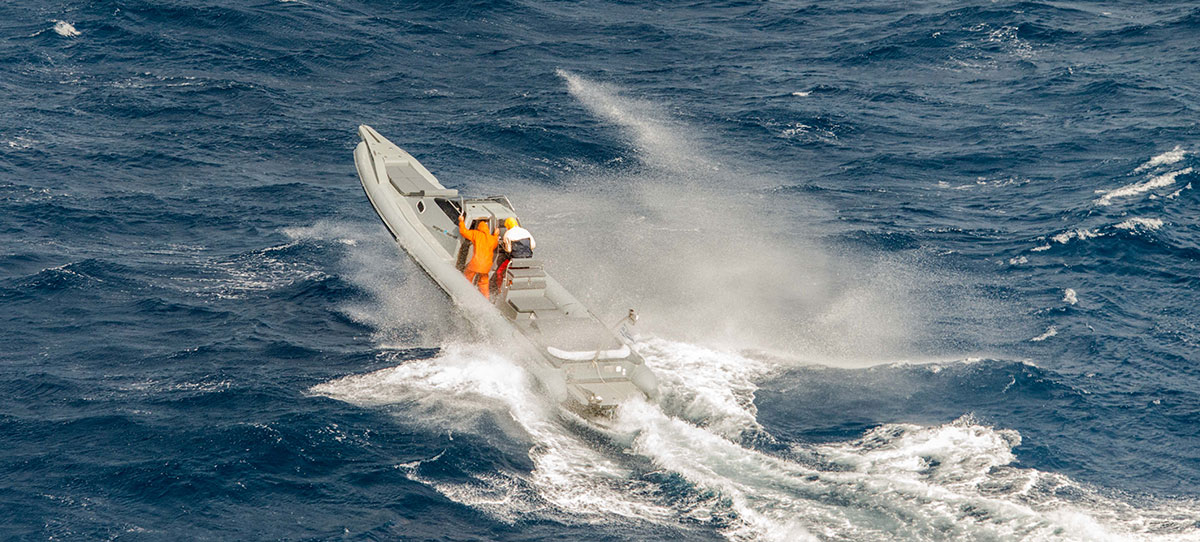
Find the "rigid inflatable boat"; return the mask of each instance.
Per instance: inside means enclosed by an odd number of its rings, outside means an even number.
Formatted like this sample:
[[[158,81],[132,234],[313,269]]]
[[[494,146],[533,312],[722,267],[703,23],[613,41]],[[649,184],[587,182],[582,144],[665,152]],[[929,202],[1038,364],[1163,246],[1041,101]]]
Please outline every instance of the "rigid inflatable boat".
[[[372,205],[396,241],[462,310],[467,318],[498,340],[498,344],[513,350],[553,400],[584,416],[608,415],[620,403],[633,397],[657,399],[657,379],[632,347],[632,328],[637,316],[632,312],[616,326],[608,327],[549,275],[537,258],[513,258],[488,299],[465,278],[463,271],[473,246],[459,235],[458,218],[463,213],[468,228],[473,228],[481,221],[488,221],[491,231],[503,234],[504,219],[517,216],[506,196],[464,197],[445,187],[416,159],[365,124],[357,129],[361,140],[354,153],[359,178]]]

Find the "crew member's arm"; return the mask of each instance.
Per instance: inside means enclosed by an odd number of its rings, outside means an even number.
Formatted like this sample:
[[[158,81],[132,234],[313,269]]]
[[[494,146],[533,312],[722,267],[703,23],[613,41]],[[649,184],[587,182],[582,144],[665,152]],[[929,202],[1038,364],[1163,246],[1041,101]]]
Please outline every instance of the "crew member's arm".
[[[468,240],[473,242],[474,240],[472,233],[472,230],[467,229],[465,225],[464,219],[464,215],[460,214],[458,222],[460,235],[464,238]]]

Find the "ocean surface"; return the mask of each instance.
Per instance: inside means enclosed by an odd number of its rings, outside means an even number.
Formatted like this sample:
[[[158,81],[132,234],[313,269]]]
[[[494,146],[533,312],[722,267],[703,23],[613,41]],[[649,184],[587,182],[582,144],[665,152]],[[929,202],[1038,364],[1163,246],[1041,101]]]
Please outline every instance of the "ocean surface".
[[[649,540],[995,541],[1200,540],[1200,186],[1200,9],[1195,2],[544,1],[104,0],[89,2],[0,2],[0,540]],[[534,235],[548,270],[607,322],[640,311],[638,349],[661,380],[661,402],[624,404],[607,428],[589,425],[549,403],[523,368],[469,322],[391,239],[362,192],[352,159],[359,124],[370,125],[421,160],[447,186],[473,195],[507,194]]]

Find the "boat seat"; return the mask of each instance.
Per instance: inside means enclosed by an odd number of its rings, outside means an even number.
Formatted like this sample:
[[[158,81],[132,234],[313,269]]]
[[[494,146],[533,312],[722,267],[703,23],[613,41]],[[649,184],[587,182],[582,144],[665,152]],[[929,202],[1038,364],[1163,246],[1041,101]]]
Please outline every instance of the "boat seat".
[[[458,196],[458,191],[454,189],[432,188],[433,184],[410,160],[389,160],[386,164],[386,170],[389,181],[399,194],[406,197],[435,197],[454,198]]]
[[[426,189],[411,193],[407,193],[402,195],[409,196],[433,197],[436,198],[453,198],[458,196],[458,191],[455,189]]]
[[[510,272],[508,287],[509,291],[530,290],[544,290],[546,283],[544,277],[513,277]]]
[[[509,269],[542,269],[543,265],[541,261],[533,258],[514,258],[510,260]]]
[[[508,304],[515,310],[520,313],[548,310],[554,310],[558,308],[551,300],[542,295],[519,295],[521,292],[513,292],[517,295],[510,294],[507,299]]]
[[[545,272],[539,268],[514,268],[510,265],[506,273],[513,278],[537,278],[546,276]]]
[[[510,266],[506,271],[506,276],[510,290],[523,290],[544,289],[546,285],[546,274],[541,269],[533,268],[524,268],[514,269]]]

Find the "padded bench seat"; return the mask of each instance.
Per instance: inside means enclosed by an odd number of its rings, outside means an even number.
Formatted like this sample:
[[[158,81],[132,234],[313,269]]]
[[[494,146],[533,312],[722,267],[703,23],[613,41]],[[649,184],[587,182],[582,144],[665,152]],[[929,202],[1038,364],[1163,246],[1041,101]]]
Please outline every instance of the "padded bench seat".
[[[518,312],[531,312],[545,310],[556,310],[558,307],[549,299],[542,295],[510,295],[507,300],[510,306]]]
[[[546,287],[545,273],[538,269],[510,269],[506,271],[508,286],[509,290],[540,290]]]
[[[538,268],[514,268],[510,265],[507,272],[512,278],[540,278],[546,276],[545,272]]]

